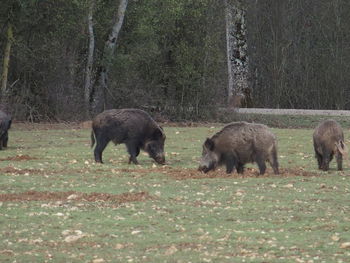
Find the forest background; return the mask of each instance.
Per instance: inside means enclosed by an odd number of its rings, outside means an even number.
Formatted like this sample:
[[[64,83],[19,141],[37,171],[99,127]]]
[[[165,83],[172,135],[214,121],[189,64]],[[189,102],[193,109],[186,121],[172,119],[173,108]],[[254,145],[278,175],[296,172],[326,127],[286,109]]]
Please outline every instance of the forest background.
[[[228,106],[231,97],[242,93],[250,99],[248,107],[280,108],[327,109],[350,109],[350,1],[346,0],[194,0],[2,0],[0,12],[0,49],[1,95],[2,105],[18,120],[42,121],[53,120],[86,120],[104,109],[132,107],[141,108],[170,120],[193,120],[213,118],[219,109]],[[230,71],[243,70],[243,86],[239,79],[242,75],[236,73],[230,76]]]

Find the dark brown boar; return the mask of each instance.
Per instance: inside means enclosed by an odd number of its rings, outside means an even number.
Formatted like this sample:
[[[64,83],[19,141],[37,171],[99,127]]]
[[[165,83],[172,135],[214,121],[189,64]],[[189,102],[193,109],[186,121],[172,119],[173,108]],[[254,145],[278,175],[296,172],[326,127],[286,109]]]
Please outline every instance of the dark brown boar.
[[[343,153],[345,153],[344,148],[344,136],[343,131],[340,125],[335,121],[330,119],[320,123],[315,129],[313,135],[313,142],[316,160],[317,158],[318,168],[325,171],[329,171],[329,164],[335,154],[336,157],[338,170],[342,170]]]
[[[4,149],[3,148],[3,147],[7,147],[8,143],[8,130],[9,130],[11,126],[12,121],[11,116],[0,110],[0,150]]]
[[[96,141],[96,146],[94,150],[94,156],[96,162],[102,163],[102,152],[110,141],[112,141],[116,144],[125,144],[128,152],[130,156],[129,163],[139,164],[136,158],[139,155],[140,149],[145,151],[158,163],[163,164],[165,163],[164,144],[166,138],[162,128],[153,120],[149,114],[142,110],[136,109],[113,109],[111,110],[107,110],[101,113],[94,118],[92,124],[92,129],[91,138],[92,142],[91,146],[92,148]]]
[[[273,133],[268,130],[267,126],[260,124],[256,124],[244,122],[235,122],[226,126],[220,131],[210,138],[207,138],[203,146],[203,151],[200,163],[199,170],[205,172],[215,169],[219,165],[226,164],[226,173],[231,173],[235,167],[238,173],[243,173],[245,163],[257,162],[261,174],[265,174],[266,166],[265,162],[268,161],[272,167],[275,174],[279,174],[277,155],[277,150],[276,139]]]

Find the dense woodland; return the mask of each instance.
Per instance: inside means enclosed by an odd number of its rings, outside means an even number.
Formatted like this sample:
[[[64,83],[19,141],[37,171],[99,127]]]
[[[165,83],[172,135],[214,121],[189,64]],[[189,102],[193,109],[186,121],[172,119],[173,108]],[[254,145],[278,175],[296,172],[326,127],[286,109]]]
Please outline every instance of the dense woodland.
[[[350,1],[346,0],[195,0],[2,0],[0,12],[0,40],[1,104],[17,119],[34,121],[49,120],[85,120],[106,108],[138,107],[172,120],[212,118],[218,109],[227,106],[229,97],[249,90],[250,107],[325,109],[350,109]],[[240,70],[244,65],[244,86],[237,79],[240,75],[234,75],[230,82],[230,70]]]

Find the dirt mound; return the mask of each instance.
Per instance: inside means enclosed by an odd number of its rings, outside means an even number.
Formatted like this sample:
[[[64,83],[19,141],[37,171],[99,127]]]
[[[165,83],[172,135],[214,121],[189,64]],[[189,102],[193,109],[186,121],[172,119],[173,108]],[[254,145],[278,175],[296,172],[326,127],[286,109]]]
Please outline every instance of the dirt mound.
[[[243,174],[231,173],[233,174],[227,174],[223,168],[212,171],[205,173],[199,172],[197,169],[189,168],[188,169],[184,168],[160,167],[162,168],[152,169],[155,171],[157,170],[162,173],[178,180],[193,179],[216,178],[227,178],[234,177],[238,178],[251,177],[256,177],[260,175],[258,169],[252,168],[246,168]],[[280,169],[280,175],[275,175],[272,170],[268,168],[266,172],[261,178],[270,177],[275,177],[280,176],[278,177],[295,176],[318,176],[318,174],[313,172],[306,171],[302,169]]]
[[[0,161],[22,161],[33,160],[37,159],[37,158],[29,156],[30,155],[15,155],[17,156],[12,156],[5,158],[0,158]]]
[[[235,172],[231,174],[227,174],[225,171],[225,168],[220,168],[216,170],[205,173],[201,172],[194,168],[176,168],[168,166],[158,166],[160,167],[148,168],[125,168],[117,169],[118,172],[123,173],[128,173],[130,176],[139,177],[147,176],[151,173],[156,173],[165,175],[177,180],[195,179],[216,178],[232,178],[259,177],[263,178],[270,177],[274,177],[313,176],[319,176],[318,173],[306,171],[302,169],[296,169],[298,168],[290,169],[282,168],[279,175],[275,175],[272,169],[268,168],[263,176],[259,176],[259,170],[256,168],[246,168],[243,174],[238,174]],[[63,173],[72,172],[79,173],[83,173],[84,171],[80,169],[65,169],[57,171],[48,171],[36,169],[21,169],[10,166],[5,167],[0,169],[0,173],[15,175],[43,175]],[[100,171],[105,173],[109,170],[98,169],[96,172]],[[111,177],[115,176],[115,174],[106,174],[105,177]]]
[[[316,176],[320,176],[320,174],[315,172],[306,171],[302,169],[297,169],[293,168],[295,169],[280,169],[280,175],[278,176],[302,176],[307,177]],[[272,171],[271,172],[272,174]]]
[[[184,169],[172,168],[168,167],[170,168],[163,172],[166,175],[178,180],[194,179],[215,178],[225,178],[232,177],[232,175],[226,174],[224,171],[218,170],[207,173],[203,173],[197,170],[198,169],[194,169],[188,168],[190,169]]]
[[[177,180],[195,179],[216,178],[232,178],[259,177],[259,170],[255,168],[246,168],[243,174],[239,174],[235,173],[229,174],[226,173],[224,168],[218,169],[207,173],[203,173],[193,168],[175,168],[168,166],[163,166],[150,169],[123,169],[122,173],[123,172],[136,173],[134,174],[146,175],[151,172],[160,173],[171,177]],[[280,169],[280,175],[275,175],[272,169],[268,168],[266,172],[261,178],[272,177],[278,177],[307,176],[318,176],[319,174],[312,172],[306,171],[302,169]]]
[[[0,194],[0,202],[19,201],[65,201],[70,200],[81,201],[94,202],[98,201],[111,202],[121,203],[143,201],[154,199],[147,192],[129,193],[116,194],[98,193],[84,193],[71,191],[67,192],[46,192],[29,191],[21,193]]]

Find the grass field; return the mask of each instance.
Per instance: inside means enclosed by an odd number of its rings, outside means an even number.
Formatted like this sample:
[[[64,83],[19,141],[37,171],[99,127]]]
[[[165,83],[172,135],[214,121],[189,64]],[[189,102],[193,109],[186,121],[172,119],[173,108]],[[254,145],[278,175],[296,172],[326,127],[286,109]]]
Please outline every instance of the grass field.
[[[243,176],[225,174],[223,169],[207,174],[196,172],[203,139],[219,130],[223,125],[217,125],[210,127],[165,127],[167,162],[166,166],[157,165],[146,155],[140,153],[138,166],[127,164],[128,157],[123,145],[116,147],[111,143],[104,152],[104,165],[93,163],[89,129],[39,129],[34,124],[30,129],[15,124],[10,132],[9,148],[0,153],[0,262],[233,262],[350,262],[350,169],[346,162],[344,172],[338,172],[333,160],[330,172],[318,172],[312,146],[312,129],[272,129],[278,138],[281,175],[275,176],[269,166],[267,175],[259,176],[256,165],[250,165]],[[346,138],[350,138],[349,130],[345,130]]]

